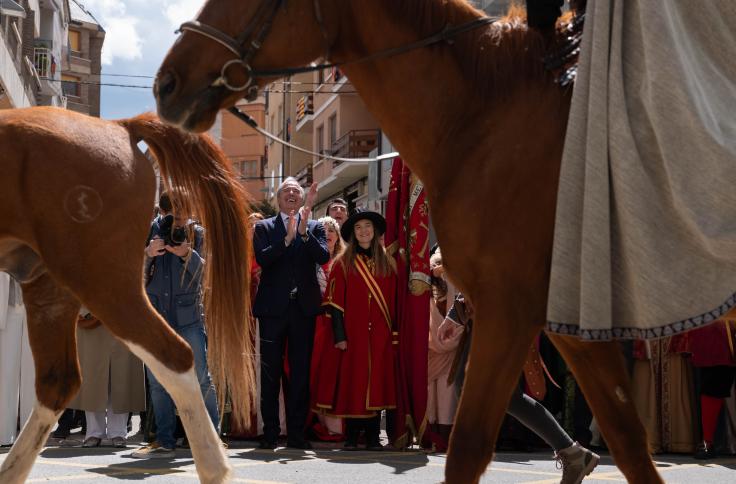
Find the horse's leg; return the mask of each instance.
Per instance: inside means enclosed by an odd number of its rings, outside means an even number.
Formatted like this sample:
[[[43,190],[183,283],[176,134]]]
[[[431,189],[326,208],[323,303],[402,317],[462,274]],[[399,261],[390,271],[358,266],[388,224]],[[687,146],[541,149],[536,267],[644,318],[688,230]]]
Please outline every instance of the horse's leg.
[[[192,351],[185,341],[175,333],[150,305],[142,289],[140,271],[120,267],[119,277],[115,279],[121,294],[131,295],[125,298],[104,299],[95,297],[84,302],[112,333],[124,342],[130,350],[144,362],[172,397],[186,431],[200,481],[207,484],[215,484],[227,481],[230,471],[225,452],[206,410],[199,383],[195,371]],[[115,269],[107,268],[113,274]]]
[[[78,390],[81,383],[76,350],[76,316],[79,310],[79,303],[69,292],[58,286],[47,272],[31,282],[23,284],[23,294],[26,307],[29,338],[35,364],[37,402],[18,438],[0,469],[0,481],[4,484],[18,484],[25,481],[38,454],[42,448],[52,428],[67,404]]]
[[[535,326],[532,319],[523,319],[494,311],[491,304],[476,304],[469,362],[447,456],[445,475],[447,484],[462,484],[477,483],[491,461],[498,432],[512,393],[519,380],[523,364],[533,337],[542,329],[540,325]]]
[[[588,402],[604,436],[606,442],[616,463],[629,482],[642,483],[663,483],[662,479],[657,472],[648,450],[646,431],[641,422],[631,398],[630,382],[621,350],[617,342],[586,342],[574,337],[547,334],[569,365]]]

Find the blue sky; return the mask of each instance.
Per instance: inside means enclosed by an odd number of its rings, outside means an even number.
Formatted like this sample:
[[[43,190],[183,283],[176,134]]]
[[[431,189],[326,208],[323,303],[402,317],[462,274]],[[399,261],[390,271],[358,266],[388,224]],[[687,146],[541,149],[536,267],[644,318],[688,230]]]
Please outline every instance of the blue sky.
[[[108,83],[147,86],[152,86],[153,79],[148,78],[133,78],[104,75],[111,74],[153,76],[175,38],[174,30],[184,21],[194,17],[205,0],[78,0],[101,23],[107,34],[103,46],[102,83]],[[111,119],[131,116],[147,111],[155,110],[155,103],[150,89],[103,86],[101,97],[101,117]]]

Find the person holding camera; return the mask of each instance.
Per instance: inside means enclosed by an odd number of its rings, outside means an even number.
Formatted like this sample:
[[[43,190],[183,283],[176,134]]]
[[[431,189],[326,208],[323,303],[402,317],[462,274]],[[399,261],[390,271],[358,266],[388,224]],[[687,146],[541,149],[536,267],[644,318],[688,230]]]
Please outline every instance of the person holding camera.
[[[210,376],[207,364],[207,339],[204,322],[201,284],[204,259],[200,256],[204,240],[204,228],[183,216],[176,198],[164,191],[159,198],[159,215],[153,221],[146,249],[146,291],[151,303],[172,328],[190,345],[194,355],[195,370],[199,381],[206,408],[216,430],[219,426],[219,415],[215,389]],[[172,399],[148,368],[147,370],[152,404],[157,428],[155,442],[134,452],[132,456],[138,458],[173,458],[176,441],[174,434],[176,426],[175,406]]]

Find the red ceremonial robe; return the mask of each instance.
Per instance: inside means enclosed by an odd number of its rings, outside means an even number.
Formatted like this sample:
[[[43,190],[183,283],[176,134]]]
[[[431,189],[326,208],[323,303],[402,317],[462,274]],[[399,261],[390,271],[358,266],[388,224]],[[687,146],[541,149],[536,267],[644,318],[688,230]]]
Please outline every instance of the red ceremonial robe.
[[[396,385],[392,323],[394,319],[394,297],[396,286],[396,276],[378,276],[371,273],[366,258],[358,256],[353,267],[346,274],[341,261],[337,261],[331,270],[323,305],[330,306],[342,311],[348,350],[343,351],[335,348],[331,317],[320,318],[319,324],[325,325],[315,332],[317,337],[325,340],[315,341],[315,347],[323,349],[311,360],[316,366],[314,384],[311,392],[314,411],[340,417],[357,418],[375,416],[378,410],[396,407]]]
[[[428,348],[430,287],[428,234],[428,206],[422,184],[410,171],[400,158],[394,158],[386,212],[387,228],[385,236],[387,251],[395,256],[398,272],[398,280],[396,297],[397,327],[400,334],[397,363],[398,398],[397,409],[392,414],[393,423],[389,437],[395,447],[404,448],[423,441],[425,436],[427,420],[426,410],[428,391]]]

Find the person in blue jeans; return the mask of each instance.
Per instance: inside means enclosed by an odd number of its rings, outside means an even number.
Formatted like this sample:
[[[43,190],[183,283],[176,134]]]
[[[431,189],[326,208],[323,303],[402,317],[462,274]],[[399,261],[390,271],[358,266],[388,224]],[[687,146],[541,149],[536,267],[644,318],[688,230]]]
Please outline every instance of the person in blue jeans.
[[[175,200],[165,191],[159,198],[159,214],[153,221],[146,249],[146,292],[153,306],[169,324],[190,346],[193,352],[195,368],[207,411],[217,432],[219,428],[219,415],[215,389],[210,376],[207,364],[207,337],[204,322],[201,288],[202,271],[204,260],[200,254],[204,240],[204,229],[182,215]],[[176,426],[175,406],[173,400],[151,372],[147,369],[152,406],[157,428],[156,441],[135,451],[132,456],[136,458],[174,458],[176,441],[174,434]]]

